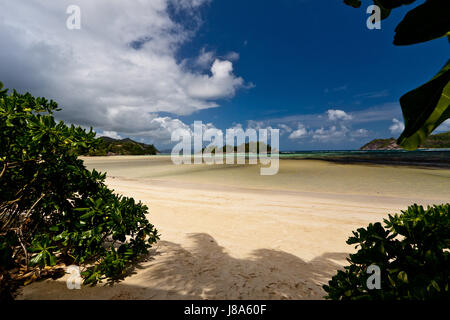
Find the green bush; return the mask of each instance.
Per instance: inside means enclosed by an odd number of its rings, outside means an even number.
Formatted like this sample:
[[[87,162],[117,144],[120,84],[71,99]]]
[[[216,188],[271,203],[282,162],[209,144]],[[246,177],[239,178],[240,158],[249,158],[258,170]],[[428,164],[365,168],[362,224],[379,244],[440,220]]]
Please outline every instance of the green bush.
[[[121,277],[125,274],[127,266],[140,255],[146,253],[148,249],[159,237],[154,227],[146,218],[148,207],[129,198],[118,196],[104,184],[105,174],[87,170],[77,155],[95,150],[98,143],[92,130],[88,132],[80,127],[68,126],[62,122],[56,122],[52,114],[58,110],[56,102],[13,91],[10,95],[0,82],[0,282],[9,278],[8,270],[19,265],[42,268],[60,263],[84,265],[86,269],[83,273],[85,283],[95,284],[105,278],[112,279]]]
[[[343,271],[339,271],[324,288],[328,294],[326,298],[336,300],[364,300],[435,299],[450,298],[449,287],[450,265],[449,255],[450,239],[450,204],[429,207],[425,210],[422,206],[414,205],[410,207],[400,215],[389,215],[389,219],[384,220],[384,228],[381,223],[370,224],[366,229],[362,228],[353,232],[354,236],[349,238],[347,242],[350,246],[356,244],[357,253],[350,255],[349,264]],[[367,268],[371,265],[376,265],[380,267],[381,273],[381,289],[368,290],[366,282],[371,274],[367,274]]]

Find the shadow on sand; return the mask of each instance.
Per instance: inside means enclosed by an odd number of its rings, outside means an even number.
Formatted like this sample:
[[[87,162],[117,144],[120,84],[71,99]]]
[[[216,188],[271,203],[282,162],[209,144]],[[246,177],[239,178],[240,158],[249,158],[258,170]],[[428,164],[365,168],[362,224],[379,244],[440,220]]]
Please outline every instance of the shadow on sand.
[[[161,240],[145,260],[135,265],[126,279],[113,285],[98,285],[94,287],[82,287],[82,290],[68,290],[64,281],[48,280],[36,283],[24,289],[19,299],[196,299],[320,299],[326,294],[320,286],[329,280],[341,266],[337,261],[343,261],[347,257],[347,253],[325,253],[308,262],[288,253],[276,250],[264,249],[255,250],[247,259],[232,258],[209,234],[198,233],[189,235],[191,241],[189,247],[184,247],[178,244]]]

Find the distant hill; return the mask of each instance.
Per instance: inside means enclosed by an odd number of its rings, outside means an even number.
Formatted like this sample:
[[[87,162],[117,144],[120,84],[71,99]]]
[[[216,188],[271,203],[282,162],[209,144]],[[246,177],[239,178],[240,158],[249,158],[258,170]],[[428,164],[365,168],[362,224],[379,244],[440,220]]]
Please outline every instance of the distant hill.
[[[128,138],[119,140],[107,137],[98,137],[99,143],[99,147],[94,151],[92,151],[86,155],[93,156],[101,156],[124,155],[154,155],[159,153],[155,146],[137,142],[132,140]]]
[[[389,139],[377,139],[373,140],[359,149],[361,150],[401,150],[402,148],[396,144],[396,139],[391,138]],[[450,132],[445,132],[447,133],[442,133],[429,136],[423,145],[420,146],[420,148],[450,148]]]
[[[245,153],[249,153],[249,152],[251,148],[254,150],[256,148],[257,153],[260,153],[260,149],[265,149],[269,154],[271,151],[271,146],[266,144],[262,142],[251,142],[249,143],[245,143],[244,150],[245,148]],[[215,149],[213,148],[209,148],[212,150],[207,150],[207,148],[203,148],[203,152],[212,151],[213,155],[215,153]],[[239,151],[237,146],[231,146],[231,149],[235,152]],[[223,146],[223,153],[226,153],[227,146]]]

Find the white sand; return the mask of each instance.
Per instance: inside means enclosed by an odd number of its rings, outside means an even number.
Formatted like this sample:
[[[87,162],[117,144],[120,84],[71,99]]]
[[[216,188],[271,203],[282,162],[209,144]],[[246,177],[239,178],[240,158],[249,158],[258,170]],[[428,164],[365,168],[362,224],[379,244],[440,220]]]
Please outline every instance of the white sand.
[[[242,166],[219,167],[215,166],[173,166],[166,157],[112,157],[87,159],[87,165],[108,172],[107,184],[117,192],[145,202],[150,208],[149,219],[161,233],[161,241],[153,248],[148,260],[139,264],[125,280],[113,286],[99,285],[93,288],[83,286],[81,290],[68,290],[65,283],[66,277],[56,280],[44,280],[23,288],[19,299],[316,299],[324,296],[321,285],[327,282],[345,262],[345,258],[354,248],[345,243],[352,230],[386,218],[388,213],[395,213],[413,203],[428,204],[449,202],[450,170],[437,170],[413,168],[336,164],[318,161],[302,161],[282,160],[279,175],[271,177],[260,177],[258,167]]]

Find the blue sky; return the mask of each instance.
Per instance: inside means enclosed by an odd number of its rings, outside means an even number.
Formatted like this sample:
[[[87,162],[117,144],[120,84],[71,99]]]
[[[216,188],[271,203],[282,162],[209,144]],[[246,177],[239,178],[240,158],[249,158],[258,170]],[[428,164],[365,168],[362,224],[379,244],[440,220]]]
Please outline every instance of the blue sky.
[[[171,148],[170,133],[177,128],[190,129],[194,121],[201,120],[209,128],[224,130],[228,128],[277,128],[281,129],[280,150],[356,149],[374,138],[396,137],[401,133],[402,121],[399,97],[429,80],[448,61],[449,45],[445,38],[413,46],[397,47],[392,44],[395,27],[412,6],[405,6],[393,11],[390,17],[381,23],[381,30],[369,30],[366,26],[368,0],[358,10],[345,5],[343,1],[281,0],[242,1],[232,0],[151,0],[136,3],[112,0],[52,1],[31,0],[24,2],[2,2],[3,9],[0,15],[0,40],[3,44],[0,56],[0,80],[8,87],[55,99],[64,109],[57,117],[67,122],[94,128],[100,134],[115,137],[131,137],[139,141],[154,143],[161,149]],[[81,30],[67,30],[66,25],[66,7],[71,4],[79,5],[81,12]],[[450,130],[448,121],[439,130]]]
[[[204,12],[205,20],[197,37],[179,52],[183,55],[195,55],[201,46],[222,53],[233,51],[240,53],[240,58],[234,65],[237,74],[254,84],[253,88],[241,91],[232,99],[220,101],[221,108],[202,111],[182,119],[187,122],[197,119],[213,120],[221,127],[229,127],[236,123],[245,123],[249,120],[276,122],[272,120],[308,115],[325,114],[330,109],[338,109],[350,114],[376,108],[382,113],[386,113],[386,119],[354,124],[350,124],[352,128],[370,130],[367,136],[352,140],[348,138],[336,141],[312,141],[309,137],[297,140],[282,138],[281,146],[287,149],[354,149],[376,137],[385,138],[398,135],[398,131],[393,133],[388,128],[393,125],[391,113],[385,112],[386,108],[393,109],[392,115],[401,121],[401,111],[398,101],[401,95],[427,81],[441,68],[448,58],[449,48],[446,38],[415,46],[399,47],[392,44],[395,27],[409,9],[405,7],[395,10],[388,19],[382,22],[382,30],[370,30],[366,28],[366,15],[364,4],[359,10],[346,6],[340,1],[303,1],[285,0],[281,1],[260,1],[257,7],[250,1],[215,1]],[[321,127],[315,123],[311,128]],[[305,119],[304,126],[310,125]]]

